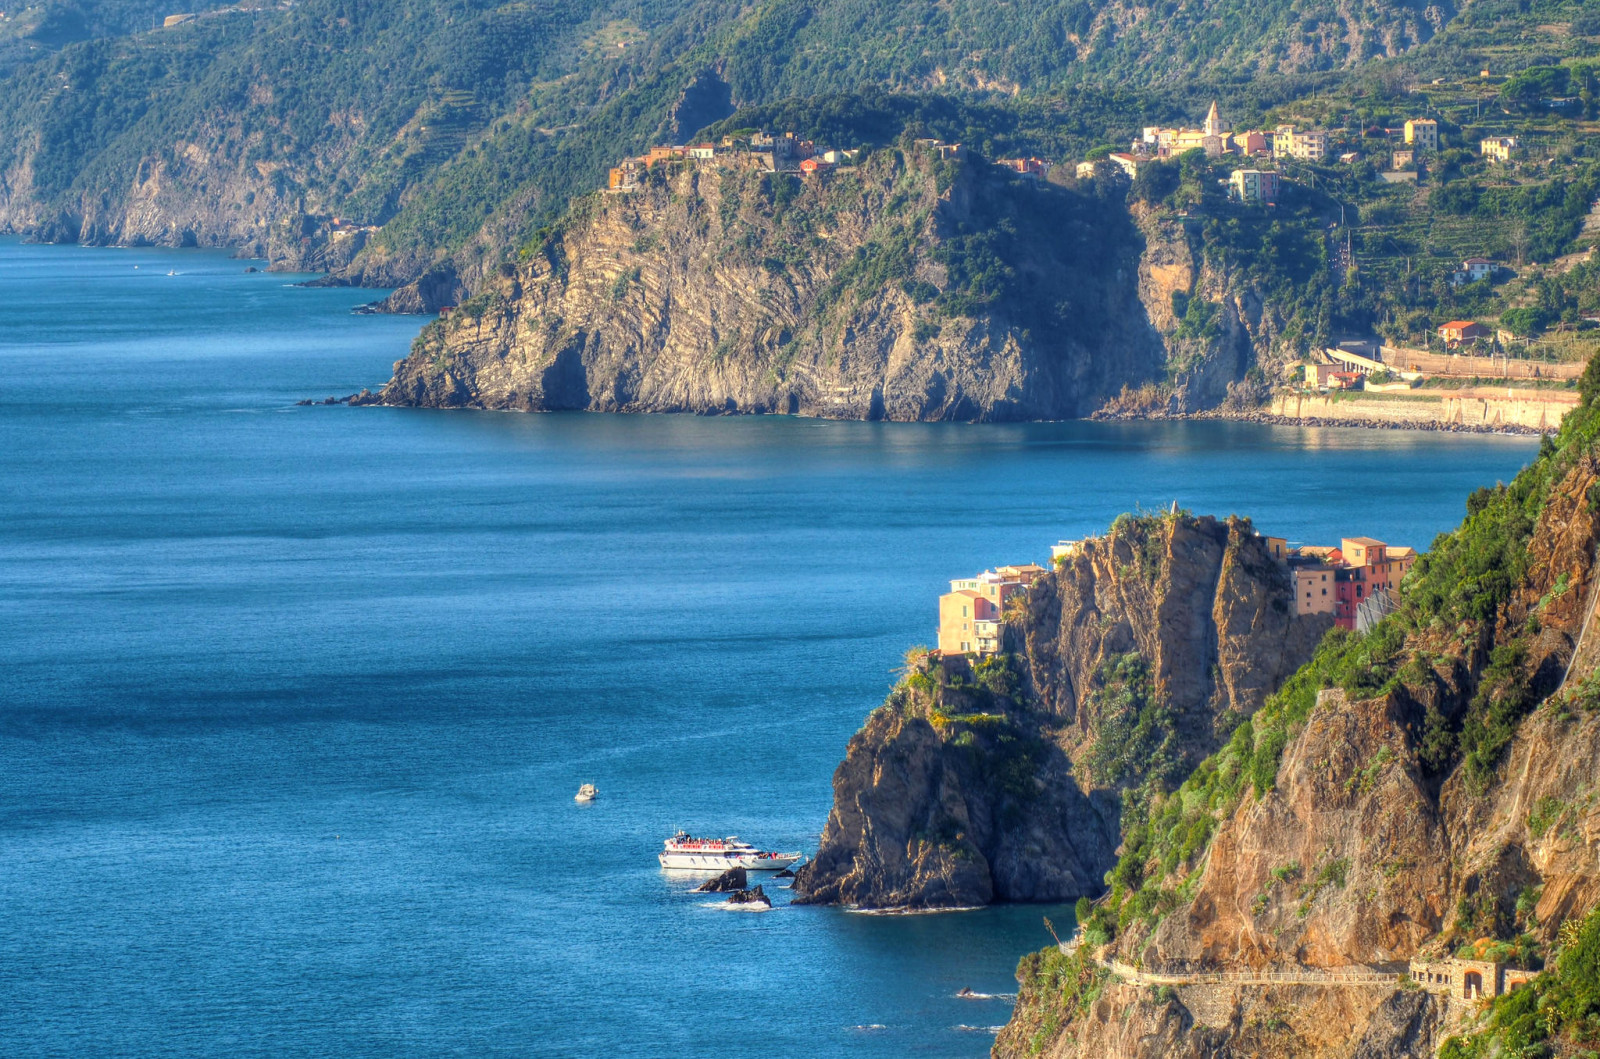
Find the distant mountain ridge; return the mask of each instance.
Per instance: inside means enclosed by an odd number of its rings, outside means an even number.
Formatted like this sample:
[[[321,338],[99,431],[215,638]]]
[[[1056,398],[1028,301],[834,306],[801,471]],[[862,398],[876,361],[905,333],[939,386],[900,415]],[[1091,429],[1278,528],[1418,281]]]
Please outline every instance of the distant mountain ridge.
[[[1002,9],[974,0],[903,4],[869,0],[774,0],[748,8],[715,0],[590,0],[528,5],[310,0],[288,8],[226,9],[179,26],[74,41],[23,64],[4,82],[9,105],[0,122],[0,228],[54,240],[241,246],[288,268],[330,269],[356,283],[406,283],[447,262],[447,285],[465,294],[485,270],[524,244],[538,225],[559,216],[571,195],[594,187],[614,158],[659,136],[682,136],[738,107],[873,85],[896,90],[1038,95],[1078,84],[1173,86],[1212,72],[1278,74],[1351,68],[1374,56],[1400,53],[1431,37],[1454,9],[1377,0],[1358,9],[1256,0],[1202,0],[1147,9],[1118,0],[1021,0]],[[371,230],[334,239],[333,216]],[[138,29],[153,19],[144,13],[119,25]]]

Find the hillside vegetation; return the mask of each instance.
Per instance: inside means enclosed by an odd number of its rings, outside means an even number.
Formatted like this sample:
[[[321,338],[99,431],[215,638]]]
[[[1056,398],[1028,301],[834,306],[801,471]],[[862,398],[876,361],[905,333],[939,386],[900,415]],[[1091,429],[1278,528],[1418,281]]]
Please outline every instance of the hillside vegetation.
[[[1001,1055],[1089,1055],[1128,1019],[1182,1044],[1162,1054],[1196,1055],[1214,1037],[1181,1028],[1202,997],[1181,990],[1163,998],[1112,985],[1096,958],[1109,955],[1144,968],[1343,966],[1455,954],[1547,971],[1530,989],[1497,1002],[1488,1018],[1459,1031],[1422,995],[1318,991],[1316,1004],[1286,1010],[1280,994],[1261,986],[1229,988],[1226,1002],[1239,1014],[1223,1036],[1247,1052],[1275,1036],[1289,1055],[1336,1055],[1359,1039],[1375,1054],[1400,1054],[1407,1047],[1451,1057],[1549,1053],[1549,1042],[1580,1048],[1595,1044],[1595,999],[1588,979],[1600,878],[1594,859],[1600,724],[1593,645],[1578,642],[1592,594],[1600,486],[1600,364],[1596,360],[1582,383],[1583,403],[1515,481],[1473,494],[1461,529],[1441,536],[1402,583],[1397,611],[1366,634],[1330,633],[1313,658],[1182,782],[1153,773],[1123,798],[1120,858],[1100,899],[1079,902],[1084,945],[1071,957],[1052,950],[1023,962],[1023,1000],[997,1051]],[[1335,1032],[1318,1018],[1323,1004],[1345,1004],[1349,1023]]]
[[[579,0],[558,4],[504,5],[468,0],[437,4],[312,0],[286,7],[197,9],[204,18],[158,30],[153,12],[107,1],[81,10],[121,15],[34,45],[4,84],[9,105],[0,122],[0,225],[50,238],[239,244],[302,267],[330,265],[371,283],[412,279],[449,254],[468,284],[564,210],[571,195],[595,186],[617,156],[659,138],[679,140],[739,107],[860,89],[949,93],[1024,109],[1081,85],[1114,95],[1119,84],[1175,94],[1183,109],[1211,91],[1237,102],[1294,98],[1313,83],[1384,56],[1407,54],[1450,22],[1453,8],[1382,2],[1348,5],[1202,0],[1143,9],[1118,0],[1026,0],[1000,8],[982,2],[887,4],[870,0],[772,0],[746,8],[711,0]],[[1113,118],[1064,140],[1059,131],[1016,137],[1018,149],[1081,150],[1111,126],[1174,113],[1173,104],[1098,107],[1070,94],[1062,111]],[[328,247],[323,224],[334,216],[382,229],[355,246]],[[77,23],[68,6],[54,5],[49,18]]]

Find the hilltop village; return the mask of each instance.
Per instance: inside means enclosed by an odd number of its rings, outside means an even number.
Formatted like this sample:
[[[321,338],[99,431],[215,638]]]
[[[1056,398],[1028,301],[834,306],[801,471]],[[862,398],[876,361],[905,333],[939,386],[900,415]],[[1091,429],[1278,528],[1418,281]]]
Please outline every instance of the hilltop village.
[[[1284,568],[1293,587],[1294,615],[1331,615],[1337,628],[1364,631],[1393,609],[1392,594],[1417,560],[1417,552],[1412,547],[1392,545],[1369,537],[1342,538],[1338,546],[1291,544],[1285,538],[1259,535],[1269,554]],[[987,657],[1005,653],[1011,649],[1008,639],[1008,606],[1048,571],[1040,565],[1003,565],[968,578],[955,578],[938,602],[937,653],[942,657]],[[1061,541],[1051,547],[1051,563],[1059,569],[1081,554],[1088,539]]]
[[[997,158],[992,163],[1028,179],[1045,180],[1061,169],[1082,180],[1117,172],[1134,179],[1145,164],[1177,158],[1196,149],[1209,158],[1238,157],[1254,165],[1234,170],[1229,180],[1231,197],[1241,202],[1267,206],[1276,202],[1288,178],[1278,164],[1288,159],[1319,163],[1328,160],[1333,134],[1322,128],[1297,129],[1294,124],[1280,124],[1271,130],[1234,131],[1214,100],[1200,127],[1147,127],[1127,151],[1096,150],[1087,160],[1068,164],[1035,157]],[[635,190],[646,173],[656,166],[687,161],[747,166],[766,172],[822,174],[855,161],[860,151],[825,147],[792,131],[771,134],[762,130],[747,130],[714,141],[687,145],[659,145],[610,169],[606,188],[614,193]],[[1424,156],[1440,149],[1438,121],[1421,117],[1407,120],[1402,128],[1384,130],[1395,142],[1384,179],[1390,183],[1415,182]],[[1516,151],[1516,138],[1499,137],[1482,142],[1483,157],[1509,161]],[[925,137],[914,142],[946,159],[966,157],[965,145]],[[1359,151],[1340,153],[1339,162],[1354,163],[1361,158]],[[1468,272],[1471,280],[1484,277]]]

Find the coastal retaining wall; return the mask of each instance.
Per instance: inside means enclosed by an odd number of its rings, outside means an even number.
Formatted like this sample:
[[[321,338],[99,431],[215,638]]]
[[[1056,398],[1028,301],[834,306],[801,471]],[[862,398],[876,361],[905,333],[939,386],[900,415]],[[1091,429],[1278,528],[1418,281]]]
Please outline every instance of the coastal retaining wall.
[[[1402,347],[1382,346],[1381,355],[1384,363],[1399,370],[1416,371],[1431,375],[1570,380],[1580,378],[1586,363],[1554,363],[1496,356],[1456,355],[1443,355]]]
[[[1286,420],[1355,425],[1486,431],[1555,432],[1565,414],[1576,404],[1577,394],[1555,391],[1546,397],[1520,396],[1508,399],[1473,395],[1407,395],[1374,399],[1351,395],[1333,396],[1281,394],[1272,402],[1271,415]]]

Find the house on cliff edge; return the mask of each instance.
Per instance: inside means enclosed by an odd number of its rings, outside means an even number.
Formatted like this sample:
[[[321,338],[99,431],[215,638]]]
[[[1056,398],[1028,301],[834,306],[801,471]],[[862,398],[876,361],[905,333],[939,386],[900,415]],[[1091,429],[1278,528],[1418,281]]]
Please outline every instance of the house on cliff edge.
[[[1006,602],[1018,593],[1024,591],[1039,577],[1046,573],[1044,568],[1032,563],[1019,566],[1002,566],[970,578],[951,580],[951,592],[941,595],[939,604],[938,650],[942,656],[999,654],[1005,649],[1005,626],[1003,615]]]

